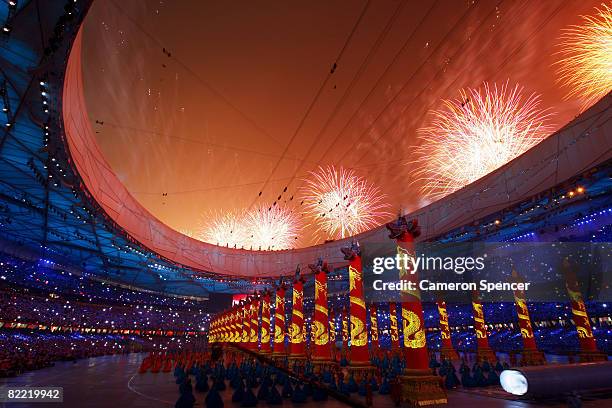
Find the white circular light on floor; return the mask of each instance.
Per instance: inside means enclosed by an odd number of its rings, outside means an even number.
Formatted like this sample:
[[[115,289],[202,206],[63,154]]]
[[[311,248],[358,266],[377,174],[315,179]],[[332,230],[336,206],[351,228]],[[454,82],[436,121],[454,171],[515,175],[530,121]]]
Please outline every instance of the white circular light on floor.
[[[500,375],[500,382],[502,387],[505,391],[514,395],[522,396],[526,394],[528,390],[528,383],[526,378],[520,371],[514,370],[504,370]]]

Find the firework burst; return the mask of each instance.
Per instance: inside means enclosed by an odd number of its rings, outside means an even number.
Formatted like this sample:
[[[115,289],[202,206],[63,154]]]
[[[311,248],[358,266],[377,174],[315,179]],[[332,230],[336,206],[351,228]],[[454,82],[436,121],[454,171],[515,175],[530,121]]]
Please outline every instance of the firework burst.
[[[385,210],[389,207],[384,201],[386,196],[382,194],[378,188],[369,183],[363,178],[356,175],[353,170],[337,169],[332,166],[325,168],[319,167],[318,171],[310,173],[311,177],[305,180],[306,185],[303,190],[305,208],[310,217],[316,222],[319,231],[332,238],[342,238],[359,233],[378,225],[391,214]]]
[[[301,229],[299,220],[296,214],[292,211],[286,208],[277,205],[270,207],[261,207],[251,210],[246,216],[243,222],[245,229],[249,235],[247,238],[248,243],[253,249],[272,250],[276,250],[291,249],[297,246],[299,235]]]
[[[205,217],[205,224],[198,238],[202,241],[217,245],[240,248],[247,244],[247,235],[243,223],[242,217],[235,213],[229,212],[227,213],[220,213]]]
[[[548,124],[549,114],[539,108],[540,102],[539,96],[532,94],[525,97],[519,87],[509,88],[507,83],[499,87],[485,83],[481,89],[462,90],[460,99],[443,101],[444,109],[433,112],[432,125],[419,130],[420,146],[415,148],[417,166],[414,173],[424,195],[432,199],[441,198],[475,181],[520,155],[546,138],[552,130],[552,126]]]
[[[556,64],[560,82],[570,89],[566,98],[577,96],[584,100],[583,109],[585,109],[609,93],[612,88],[612,10],[607,4],[602,4],[602,9],[596,8],[596,16],[582,16],[584,23],[578,26],[571,26],[563,31],[560,44],[561,49],[558,54],[562,57]]]

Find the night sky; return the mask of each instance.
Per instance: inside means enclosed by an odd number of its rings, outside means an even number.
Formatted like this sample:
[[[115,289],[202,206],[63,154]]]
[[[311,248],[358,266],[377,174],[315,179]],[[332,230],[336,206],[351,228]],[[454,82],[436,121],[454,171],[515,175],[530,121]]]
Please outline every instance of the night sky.
[[[563,98],[567,91],[555,82],[555,53],[561,29],[581,22],[580,14],[591,14],[600,1],[537,1],[312,1],[302,2],[256,1],[246,2],[111,0],[95,2],[85,22],[84,56],[85,92],[92,124],[108,162],[139,201],[156,216],[176,230],[195,231],[207,215],[218,211],[239,210],[258,204],[270,205],[288,185],[280,201],[300,211],[299,189],[302,178],[319,165],[335,164],[353,168],[386,193],[393,212],[401,207],[409,211],[427,204],[411,179],[411,148],[416,142],[417,129],[428,124],[430,110],[440,108],[440,98],[456,98],[461,87],[478,87],[484,81],[522,85],[526,92],[542,94],[542,107],[551,109],[555,128],[560,128],[580,112],[581,100]],[[307,229],[300,245],[309,245],[316,242]]]

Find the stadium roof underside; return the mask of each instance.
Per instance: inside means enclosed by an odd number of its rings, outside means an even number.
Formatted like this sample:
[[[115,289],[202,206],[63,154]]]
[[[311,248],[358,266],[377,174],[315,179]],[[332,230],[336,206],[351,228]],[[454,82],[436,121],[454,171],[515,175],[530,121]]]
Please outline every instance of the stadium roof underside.
[[[59,267],[83,272],[105,280],[164,293],[206,298],[209,292],[248,292],[265,287],[271,280],[283,275],[292,275],[296,265],[312,263],[321,255],[336,267],[344,266],[339,247],[347,245],[347,240],[291,251],[250,251],[220,247],[193,240],[169,228],[144,210],[112,173],[96,144],[83,102],[80,74],[80,47],[79,28],[92,1],[31,1],[18,1],[17,8],[0,7],[0,21],[5,21],[9,31],[1,33],[1,41],[2,132],[0,136],[0,251],[30,259],[50,259]],[[612,126],[609,122],[611,97],[609,95],[547,140],[507,165],[465,188],[412,214],[423,227],[423,239],[471,239],[482,236],[482,225],[501,211],[505,211],[507,227],[494,233],[511,235],[535,228],[550,208],[544,205],[562,185],[603,163],[598,169],[590,173],[590,199],[561,205],[570,210],[556,212],[556,216],[571,219],[579,212],[605,205],[609,199]],[[387,240],[384,226],[357,236],[361,242]],[[528,207],[536,208],[525,217],[524,209]]]

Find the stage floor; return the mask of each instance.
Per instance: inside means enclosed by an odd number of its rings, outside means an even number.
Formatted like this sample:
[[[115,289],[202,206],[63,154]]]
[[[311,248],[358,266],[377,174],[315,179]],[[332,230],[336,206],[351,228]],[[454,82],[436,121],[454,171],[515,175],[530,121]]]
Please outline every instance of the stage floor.
[[[170,373],[148,374],[141,375],[136,373],[144,355],[133,354],[118,356],[108,356],[81,360],[75,363],[57,363],[54,367],[26,373],[18,377],[0,379],[0,386],[60,386],[64,388],[64,403],[7,403],[0,406],[20,408],[31,406],[37,408],[50,407],[109,408],[125,408],[129,407],[142,408],[164,408],[173,407],[178,397],[178,387]],[[484,389],[479,395],[471,393],[453,391],[449,393],[449,408],[476,408],[480,407],[493,408],[566,407],[566,404],[538,404],[509,400],[488,396]],[[307,406],[316,404],[318,408],[333,408],[346,406],[330,398],[327,402],[310,402],[299,406]],[[374,404],[375,408],[391,408],[395,406],[387,395],[375,398]],[[584,408],[601,408],[611,406],[611,400],[583,401]],[[226,407],[241,406],[231,402],[231,392],[229,388],[223,395]],[[194,391],[197,402],[196,407],[204,407],[204,395]],[[286,400],[282,406],[295,405]],[[268,404],[260,402],[257,407],[264,407]]]

